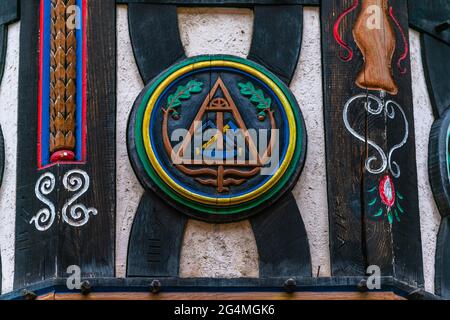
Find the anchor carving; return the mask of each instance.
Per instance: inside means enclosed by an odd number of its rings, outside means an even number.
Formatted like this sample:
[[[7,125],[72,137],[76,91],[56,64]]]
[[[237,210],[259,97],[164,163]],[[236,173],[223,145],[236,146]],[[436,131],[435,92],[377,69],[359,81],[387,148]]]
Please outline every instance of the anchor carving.
[[[261,168],[269,161],[276,139],[276,135],[272,133],[267,149],[261,157],[255,143],[229,91],[220,76],[204,101],[188,131],[188,138],[184,139],[179,149],[175,152],[170,141],[168,131],[169,109],[164,110],[162,131],[165,150],[171,158],[176,168],[188,176],[195,177],[195,181],[203,185],[216,187],[219,193],[230,192],[229,187],[241,185],[261,172]],[[191,157],[191,138],[196,134],[201,134],[203,130],[212,128],[215,134],[205,143],[201,147],[194,150],[195,157]],[[245,151],[241,145],[235,143],[234,138],[237,131],[237,140],[241,139],[248,150],[249,158],[245,158]],[[272,132],[276,129],[275,119],[272,111],[268,111]],[[204,121],[208,114],[215,116],[215,124],[211,121]],[[223,97],[217,95],[221,92]],[[213,178],[205,178],[207,176]]]

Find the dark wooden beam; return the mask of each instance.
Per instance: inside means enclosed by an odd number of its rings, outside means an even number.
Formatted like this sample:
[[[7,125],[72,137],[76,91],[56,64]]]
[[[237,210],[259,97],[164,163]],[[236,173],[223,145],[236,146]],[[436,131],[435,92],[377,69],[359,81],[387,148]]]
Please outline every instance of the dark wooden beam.
[[[442,219],[438,234],[437,241],[436,252],[435,269],[435,293],[445,299],[450,299],[450,247],[449,243],[450,239],[450,216],[447,215]]]
[[[0,126],[0,188],[2,184],[3,175],[5,166],[5,151],[4,147],[5,147],[4,143],[4,139],[2,131]],[[1,267],[0,269],[1,271]]]
[[[14,22],[18,20],[20,16],[20,12],[19,1],[17,0],[2,0],[0,3],[0,25],[5,25]]]
[[[153,192],[147,191],[143,195],[136,213],[130,238],[127,263],[127,277],[177,277],[179,274],[179,266],[181,249],[187,217],[183,214],[179,212],[156,196]]]
[[[425,77],[435,117],[437,119],[443,116],[444,112],[450,107],[450,44],[447,44],[427,34],[423,33],[421,35],[421,42],[423,67],[425,72]]]
[[[398,27],[393,23],[393,27],[395,31],[398,47],[393,57],[393,70],[394,78],[398,82],[399,90],[398,96],[393,99],[403,107],[409,127],[409,136],[404,147],[396,152],[393,160],[401,167],[401,174],[397,184],[397,190],[404,198],[401,203],[404,213],[401,214],[401,221],[393,224],[392,233],[395,279],[421,287],[424,285],[420,217],[418,193],[418,187],[415,134],[411,71],[411,61],[409,53],[404,61],[400,60],[405,51],[401,33]],[[394,13],[405,35],[404,43],[409,44],[408,14],[407,1],[390,1]],[[388,121],[387,134],[388,147],[399,143],[403,133],[404,125],[397,111],[397,121]]]
[[[37,107],[39,91],[38,85],[39,73],[39,1],[25,0],[21,2],[22,19],[21,24],[20,47],[18,129],[17,173],[15,264],[14,287],[19,288],[46,279],[67,276],[66,271],[70,265],[80,266],[82,275],[86,277],[113,277],[115,273],[115,182],[116,74],[116,41],[115,37],[116,17],[116,5],[114,0],[88,1],[87,56],[86,128],[86,158],[84,162],[74,163],[61,163],[39,169],[37,157],[38,139],[38,116]],[[40,230],[36,227],[37,221],[31,220],[47,210],[49,214],[53,210],[55,219],[48,229]],[[77,213],[83,218],[85,214],[91,215],[88,222],[81,226],[64,221],[64,214],[76,219]]]
[[[3,176],[4,166],[5,155],[4,150],[4,143],[2,131],[0,126],[0,190],[1,188]],[[0,279],[2,279],[2,263],[1,254],[0,257]],[[0,295],[2,291],[2,281],[0,281]]]
[[[450,2],[447,0],[408,0],[409,19],[409,23],[411,27],[421,32],[425,33],[449,44],[450,44],[450,26],[449,22],[450,16]]]
[[[322,2],[322,49],[324,88],[324,107],[330,229],[330,241],[332,272],[333,276],[364,275],[368,266],[373,265],[380,266],[382,275],[392,275],[399,280],[423,285],[421,241],[415,156],[414,127],[409,55],[400,60],[405,51],[404,44],[408,44],[408,22],[406,2],[389,2],[393,9],[394,18],[389,17],[388,7],[382,9],[390,24],[385,26],[391,34],[381,47],[364,48],[365,54],[386,50],[393,44],[387,41],[393,37],[397,48],[391,62],[395,87],[384,81],[377,80],[373,88],[363,84],[365,79],[376,77],[371,71],[384,69],[382,64],[373,69],[365,68],[364,62],[369,63],[353,38],[365,29],[358,26],[355,34],[356,19],[364,13],[360,6],[354,6],[354,0],[336,1]],[[367,161],[373,157],[378,159],[372,163],[372,168],[381,166],[381,156],[369,142],[373,141],[386,154],[404,139],[407,132],[407,140],[400,150],[395,149],[390,165],[394,170],[368,171]],[[371,107],[376,108],[377,103],[370,95],[386,100],[393,100],[401,106],[405,115],[395,106],[395,115],[392,119],[385,113],[376,114],[366,111],[365,102],[371,101]],[[397,194],[395,205],[400,205],[403,210],[391,207],[382,202],[380,188],[385,175],[390,175]],[[338,45],[339,36],[347,45],[353,56]],[[396,167],[393,161],[399,165],[402,174],[397,178],[393,177]],[[339,16],[341,23],[334,28]],[[384,97],[382,91],[392,92]],[[384,79],[389,79],[389,68]],[[353,6],[346,16],[342,14]],[[374,40],[366,42],[376,46]],[[350,106],[345,114],[345,105]],[[394,17],[402,30],[397,27]]]
[[[142,78],[145,84],[149,83],[155,76],[179,60],[186,57],[181,41],[179,31],[176,7],[172,5],[164,5],[140,3],[130,3],[128,7],[128,12],[129,30],[135,58]]]
[[[252,60],[266,67],[286,83],[289,84],[291,81],[297,66],[302,44],[303,18],[303,6],[281,6],[271,7],[260,5],[254,6],[254,26],[251,47],[249,52],[248,59]]]
[[[250,220],[257,245],[259,257],[259,276],[262,278],[275,277],[295,278],[301,276],[308,277],[312,276],[311,259],[307,234],[295,199],[291,192],[288,193],[270,207],[259,214],[251,218]]]
[[[157,294],[133,292],[112,292],[110,293],[95,293],[85,296],[80,294],[62,293],[53,293],[48,295],[44,295],[37,300],[114,300],[139,300],[143,301],[162,300],[247,300],[407,300],[393,292],[368,292],[364,293],[358,292],[301,292],[291,293],[269,292],[240,292],[236,293],[216,292],[204,292],[194,293],[190,292],[168,293]]]
[[[320,5],[320,0],[116,0],[118,4],[142,3],[153,4],[171,5],[184,6],[215,6],[219,7],[223,6],[246,7],[251,7],[257,5],[279,6],[282,5],[295,5],[316,6]]]
[[[90,178],[90,188],[79,201],[89,207],[97,209],[97,215],[91,217],[87,224],[79,228],[74,228],[65,223],[60,223],[58,232],[60,239],[57,251],[59,269],[58,276],[67,276],[66,270],[69,265],[80,265],[83,276],[96,277],[111,277],[115,275],[116,175],[116,27],[116,8],[114,0],[104,0],[100,1],[88,1],[87,47],[87,96],[86,119],[87,130],[86,139],[86,163],[81,165],[59,165],[58,177],[62,177],[68,170],[79,169],[85,171]],[[67,201],[68,192],[61,188],[58,197],[58,203],[61,204]]]
[[[39,1],[21,1],[20,59],[19,66],[18,124],[17,147],[17,173],[16,210],[15,266],[14,287],[18,288],[55,275],[56,271],[56,265],[54,261],[57,240],[56,233],[54,228],[43,234],[33,229],[29,222],[34,215],[42,208],[40,201],[36,197],[34,187],[40,175],[37,169],[37,127],[38,121],[37,104],[38,98],[39,34]],[[52,168],[48,173],[55,174],[57,168]],[[50,196],[48,201],[55,202],[55,198]]]

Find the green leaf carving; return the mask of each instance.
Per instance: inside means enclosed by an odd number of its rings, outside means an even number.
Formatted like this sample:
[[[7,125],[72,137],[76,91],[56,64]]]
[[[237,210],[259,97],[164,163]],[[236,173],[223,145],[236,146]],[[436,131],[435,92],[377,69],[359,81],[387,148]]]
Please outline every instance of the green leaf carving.
[[[239,86],[241,90],[240,92],[245,96],[247,96],[252,95],[255,90],[254,85],[250,82],[245,83],[247,84],[242,83],[238,83],[238,87]]]
[[[397,202],[397,206],[398,210],[402,213],[404,213],[404,209],[402,207],[399,202]]]
[[[172,113],[172,117],[173,115],[179,116],[178,108],[182,105],[182,100],[187,100],[191,98],[192,94],[200,93],[203,88],[203,83],[195,80],[191,80],[185,85],[180,85],[177,89],[175,93],[168,96],[167,101],[167,110]]]
[[[200,82],[195,80],[192,80],[188,82],[187,86],[189,89],[190,93],[200,93],[202,90],[203,83]]]
[[[398,210],[394,210],[395,216],[398,222],[401,222],[401,220],[397,211]]]
[[[265,117],[267,111],[271,109],[272,101],[270,97],[265,97],[263,90],[254,88],[256,87],[250,82],[245,83],[238,83],[240,90],[241,94],[249,98],[250,101],[256,106],[258,113],[259,117]]]
[[[391,225],[393,224],[393,216],[391,211],[389,211],[388,216],[388,220]]]
[[[378,213],[373,216],[375,217],[379,217],[383,214],[383,210],[381,207],[378,212],[376,212]]]
[[[371,206],[375,205],[375,204],[377,200],[375,197],[372,201],[370,201],[368,205]]]

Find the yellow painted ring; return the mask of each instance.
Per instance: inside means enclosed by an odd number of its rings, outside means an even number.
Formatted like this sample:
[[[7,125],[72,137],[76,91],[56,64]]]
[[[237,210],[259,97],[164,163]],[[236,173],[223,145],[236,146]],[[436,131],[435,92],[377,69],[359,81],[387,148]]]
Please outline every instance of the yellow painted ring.
[[[180,195],[191,200],[205,204],[224,206],[236,205],[253,200],[271,189],[280,179],[283,176],[292,160],[295,150],[297,135],[295,118],[289,102],[287,98],[279,87],[269,78],[261,72],[249,66],[237,62],[220,60],[198,62],[180,69],[176,71],[165,79],[156,89],[148,101],[143,120],[142,135],[147,156],[152,166],[162,180]],[[148,130],[151,119],[152,112],[159,97],[170,84],[177,79],[187,73],[199,69],[211,68],[214,67],[229,67],[244,71],[262,80],[276,94],[284,108],[288,122],[290,139],[284,160],[277,171],[265,184],[249,193],[231,198],[224,198],[208,197],[194,193],[182,187],[169,176],[161,166],[156,158],[152,147],[149,130]]]

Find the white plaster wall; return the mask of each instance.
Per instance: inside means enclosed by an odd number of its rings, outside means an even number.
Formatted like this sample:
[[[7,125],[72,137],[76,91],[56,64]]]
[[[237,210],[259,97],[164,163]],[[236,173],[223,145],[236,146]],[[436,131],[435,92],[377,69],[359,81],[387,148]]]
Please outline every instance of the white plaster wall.
[[[302,110],[308,131],[308,153],[304,171],[294,191],[309,236],[314,276],[320,267],[320,276],[330,276],[328,240],[328,227],[323,129],[322,92],[320,49],[319,9],[305,7],[302,51],[297,71],[291,86]],[[126,6],[120,5],[118,9],[117,22],[118,51],[117,180],[117,228],[116,247],[117,261],[116,270],[119,277],[125,276],[128,239],[135,211],[143,191],[132,171],[126,149],[126,122],[135,98],[143,87],[132,53],[128,31]],[[211,225],[190,220],[185,236],[181,260],[181,272],[183,277],[205,276],[218,277],[258,276],[257,250],[249,222],[243,222],[224,225]],[[19,34],[20,25],[16,23],[9,27],[8,48],[5,73],[0,89],[0,120],[6,140],[6,169],[0,197],[0,244],[3,267],[3,293],[12,290],[14,267],[15,183],[16,161],[17,105]],[[250,10],[204,8],[200,9],[180,9],[179,14],[180,29],[184,47],[189,56],[208,53],[224,53],[246,57],[250,44],[253,17]],[[411,32],[411,51],[415,123],[416,131],[418,179],[426,289],[431,292],[434,287],[434,253],[439,217],[428,183],[427,168],[428,135],[433,120],[430,103],[425,84],[420,54],[420,42],[417,32]]]
[[[328,211],[326,177],[325,150],[323,112],[323,96],[322,85],[320,19],[319,8],[304,8],[304,14],[302,48],[298,66],[290,88],[296,97],[305,119],[308,137],[307,156],[303,171],[298,183],[293,192],[300,210],[307,231],[310,247],[313,276],[331,276],[328,225]]]
[[[7,51],[4,76],[0,88],[0,122],[5,140],[5,172],[2,185],[0,191],[0,249],[2,261],[2,288],[3,292],[7,292],[11,291],[13,287],[14,267],[15,212],[16,182],[16,164],[17,134],[18,81],[19,57],[19,43],[20,23],[15,23],[9,26],[8,31]]]
[[[422,63],[421,54],[420,36],[418,32],[410,30],[410,38],[412,73],[413,93],[413,100],[415,127],[416,151],[418,180],[420,219],[422,234],[422,243],[425,285],[426,290],[430,292],[434,292],[434,267],[436,243],[436,237],[438,232],[440,220],[440,216],[434,200],[429,182],[428,171],[428,149],[429,135],[434,119],[431,104],[426,85]]]
[[[126,144],[126,134],[127,120],[132,107],[135,100],[144,86],[140,77],[137,66],[134,59],[128,29],[128,21],[126,5],[119,5],[117,12],[117,134],[116,138],[117,156],[117,163],[116,174],[117,188],[116,195],[117,199],[116,232],[116,276],[121,277],[125,277],[126,273],[126,265],[128,241],[135,213],[137,209],[143,190],[132,169],[128,156]]]

